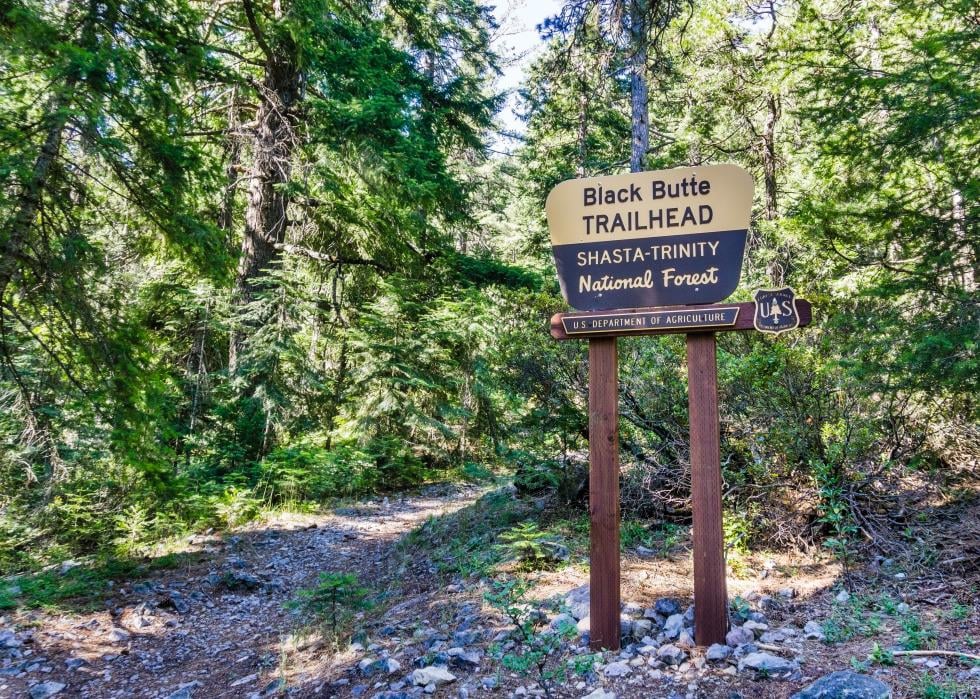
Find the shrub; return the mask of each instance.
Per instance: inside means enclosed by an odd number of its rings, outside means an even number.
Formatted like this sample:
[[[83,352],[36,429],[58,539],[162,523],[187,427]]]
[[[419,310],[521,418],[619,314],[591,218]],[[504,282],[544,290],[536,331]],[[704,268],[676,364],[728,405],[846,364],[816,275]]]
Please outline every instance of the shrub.
[[[368,590],[360,585],[356,574],[346,573],[325,572],[320,574],[314,587],[299,591],[297,598],[290,602],[289,606],[325,626],[334,640],[339,639],[356,611],[366,608]]]

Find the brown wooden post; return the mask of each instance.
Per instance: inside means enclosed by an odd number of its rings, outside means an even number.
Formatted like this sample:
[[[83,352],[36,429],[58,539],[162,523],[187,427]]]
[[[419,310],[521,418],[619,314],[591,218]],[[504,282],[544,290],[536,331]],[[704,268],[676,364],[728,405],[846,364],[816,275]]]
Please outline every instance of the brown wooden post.
[[[691,481],[693,516],[695,630],[696,642],[701,646],[724,642],[728,627],[726,577],[723,546],[721,481],[715,333],[687,333],[687,351],[689,386]]]
[[[589,506],[591,522],[590,533],[590,641],[593,650],[603,648],[615,650],[620,649],[620,527],[618,417],[618,373],[617,342],[615,337],[589,339],[589,430],[590,476]]]

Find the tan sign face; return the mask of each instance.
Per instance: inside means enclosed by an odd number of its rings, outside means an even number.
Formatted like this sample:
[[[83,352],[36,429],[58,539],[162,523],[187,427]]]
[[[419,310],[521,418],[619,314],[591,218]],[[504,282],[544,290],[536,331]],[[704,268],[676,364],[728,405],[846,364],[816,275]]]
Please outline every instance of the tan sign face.
[[[546,212],[563,296],[575,309],[592,310],[647,306],[705,304],[723,300],[737,288],[751,212],[754,183],[750,174],[736,165],[714,165],[570,180],[555,186],[546,201]]]

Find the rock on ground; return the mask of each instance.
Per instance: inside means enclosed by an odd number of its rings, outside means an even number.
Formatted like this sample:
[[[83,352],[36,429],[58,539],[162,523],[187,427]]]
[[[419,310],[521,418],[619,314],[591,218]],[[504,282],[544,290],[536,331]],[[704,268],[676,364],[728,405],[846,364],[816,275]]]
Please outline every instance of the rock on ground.
[[[424,668],[414,670],[412,673],[412,683],[418,686],[425,686],[432,684],[437,686],[443,684],[454,682],[456,680],[456,676],[449,672],[446,668],[437,666],[429,666]]]
[[[820,678],[806,688],[791,696],[791,699],[891,699],[892,691],[887,685],[877,679],[850,671],[838,671]]]
[[[755,640],[754,633],[749,629],[742,627],[733,627],[726,635],[726,641],[727,645],[734,647],[748,643],[750,643]]]
[[[678,637],[684,627],[684,617],[680,614],[672,614],[666,621],[664,628],[664,633],[667,638],[674,639]]]
[[[753,670],[758,673],[765,673],[771,675],[784,675],[795,672],[799,670],[799,665],[794,661],[779,657],[768,653],[761,652],[757,652],[748,655],[739,662],[739,669],[748,669]]]
[[[574,618],[580,620],[589,616],[590,610],[590,591],[588,585],[584,585],[570,591],[565,598],[565,604]]]
[[[608,677],[621,677],[631,673],[631,668],[626,662],[613,662],[603,668],[603,674]]]
[[[667,644],[658,649],[657,653],[657,657],[664,662],[670,665],[678,665],[686,659],[687,655],[683,649],[671,644]]]
[[[711,645],[707,650],[705,658],[709,661],[724,661],[731,655],[732,649],[726,645],[716,643]]]
[[[804,629],[804,636],[808,639],[822,641],[826,638],[821,624],[813,620],[806,622]]]
[[[582,697],[582,699],[616,699],[616,693],[608,692],[601,688],[598,688],[590,693]]]
[[[65,689],[66,685],[58,682],[48,681],[32,686],[29,691],[29,695],[30,699],[47,699],[56,695]]]

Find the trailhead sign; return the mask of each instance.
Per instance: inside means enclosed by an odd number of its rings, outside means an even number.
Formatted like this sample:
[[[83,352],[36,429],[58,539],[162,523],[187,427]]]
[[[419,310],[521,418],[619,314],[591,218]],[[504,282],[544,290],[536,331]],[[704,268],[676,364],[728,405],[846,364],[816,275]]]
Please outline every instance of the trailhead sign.
[[[739,282],[755,186],[751,175],[736,165],[713,165],[564,181],[552,190],[546,202],[546,212],[562,294],[571,307],[581,310],[595,310],[653,306],[705,304],[723,300],[733,293]]]
[[[620,648],[620,536],[617,337],[686,333],[690,428],[690,449],[695,618],[695,641],[702,646],[723,642],[729,625],[722,520],[722,491],[715,332],[753,330],[775,334],[810,324],[812,308],[788,287],[755,291],[754,302],[718,304],[728,298],[739,284],[754,192],[753,176],[740,167],[728,164],[569,180],[556,185],[546,201],[546,212],[562,296],[577,312],[555,314],[551,320],[551,335],[558,340],[588,339],[589,352],[590,641],[593,648]]]

